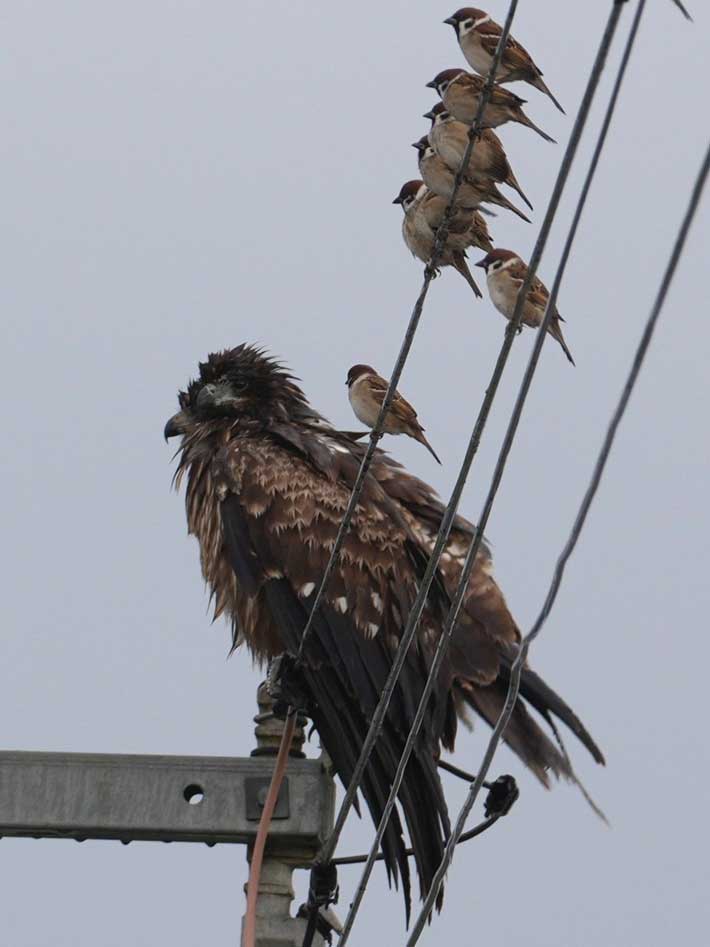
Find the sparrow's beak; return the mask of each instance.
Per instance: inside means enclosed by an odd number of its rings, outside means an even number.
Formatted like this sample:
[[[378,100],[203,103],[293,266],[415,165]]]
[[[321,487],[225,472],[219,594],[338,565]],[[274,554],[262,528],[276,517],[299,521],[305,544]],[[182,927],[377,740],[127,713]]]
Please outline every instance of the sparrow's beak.
[[[164,437],[167,442],[172,437],[178,436],[184,433],[184,423],[185,419],[182,410],[169,419],[164,428]]]
[[[399,196],[398,196],[391,202],[394,204],[402,204],[402,198]]]
[[[421,150],[422,148],[420,141],[414,143],[413,142],[411,146],[418,150]]]
[[[455,26],[457,25],[457,21],[455,17],[454,16],[450,16],[450,17],[444,20],[443,23],[449,25],[456,27]]]
[[[435,89],[436,91],[437,86],[436,82],[434,79],[429,82],[426,85],[427,88]]]
[[[429,112],[423,114],[423,117],[432,120],[436,117],[433,111],[427,111]]]
[[[487,271],[487,268],[489,264],[488,259],[489,258],[485,257],[484,258],[474,264],[476,267],[480,267]]]

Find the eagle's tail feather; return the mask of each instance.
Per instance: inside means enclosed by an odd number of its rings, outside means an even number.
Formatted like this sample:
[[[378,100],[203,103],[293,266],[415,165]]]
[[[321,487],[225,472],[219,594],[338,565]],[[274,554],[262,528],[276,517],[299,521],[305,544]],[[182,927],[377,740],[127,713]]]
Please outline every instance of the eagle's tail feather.
[[[379,637],[368,639],[353,629],[351,615],[341,615],[324,604],[315,620],[304,654],[303,673],[312,701],[310,713],[335,770],[346,787],[349,783],[392,660]],[[410,836],[422,892],[426,894],[441,859],[448,831],[448,815],[433,752],[423,738],[420,745],[416,746],[405,774],[398,800]],[[365,772],[360,791],[376,824],[380,822],[409,728],[410,706],[418,701],[419,693],[408,694],[407,685],[418,680],[413,668],[405,666],[399,686],[393,697],[383,730]],[[284,637],[284,646],[293,651],[297,649],[308,612],[308,601],[299,601],[288,580],[270,580],[265,586],[269,607]],[[410,872],[400,813],[395,807],[383,838],[382,849],[390,880],[395,882],[401,877],[408,920],[411,911]]]
[[[522,670],[520,693],[543,716],[552,713],[567,726],[587,749],[597,763],[604,765],[605,759],[600,749],[579,718],[567,703],[532,670],[526,667]],[[509,667],[501,667],[501,676],[507,688],[509,677]]]
[[[507,727],[503,735],[505,741],[516,754],[531,770],[545,787],[549,787],[549,771],[558,777],[573,779],[568,763],[555,745],[549,739],[529,714],[522,699],[518,699]],[[493,728],[504,707],[508,686],[499,678],[492,684],[485,687],[467,683],[459,685],[461,694],[466,703],[471,707]]]

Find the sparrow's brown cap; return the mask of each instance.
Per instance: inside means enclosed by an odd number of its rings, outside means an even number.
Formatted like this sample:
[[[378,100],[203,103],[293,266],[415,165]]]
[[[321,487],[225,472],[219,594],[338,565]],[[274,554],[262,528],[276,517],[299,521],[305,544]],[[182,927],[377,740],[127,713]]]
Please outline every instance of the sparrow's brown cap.
[[[480,267],[487,271],[488,267],[497,261],[505,262],[518,257],[518,254],[510,250],[501,248],[496,248],[488,253],[485,257],[476,263],[475,266]]]
[[[423,186],[423,181],[419,179],[415,179],[407,182],[403,185],[397,197],[393,200],[392,204],[402,204],[406,201],[412,198],[415,198]]]
[[[367,375],[377,375],[375,369],[368,365],[364,364],[355,364],[349,370],[345,384],[349,387],[362,376]]]
[[[449,115],[448,111],[442,102],[438,102],[426,113],[424,113],[423,117],[431,119],[433,121],[437,116],[442,115]]]
[[[468,7],[461,8],[442,22],[448,25],[457,26],[459,22],[464,21],[469,19],[478,20],[486,16],[486,14],[482,9]]]
[[[426,87],[438,90],[440,85],[450,82],[464,72],[466,71],[460,68],[451,68],[439,72],[431,81],[426,84]]]

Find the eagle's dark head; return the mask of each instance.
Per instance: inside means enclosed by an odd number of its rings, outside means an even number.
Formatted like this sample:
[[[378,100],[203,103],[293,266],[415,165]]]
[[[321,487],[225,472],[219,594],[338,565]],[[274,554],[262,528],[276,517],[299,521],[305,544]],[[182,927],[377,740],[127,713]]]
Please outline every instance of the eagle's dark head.
[[[301,415],[307,404],[304,394],[281,364],[256,347],[244,344],[234,348],[211,354],[199,366],[199,377],[190,382],[186,391],[179,391],[178,398],[181,410],[167,422],[164,433],[166,438],[188,433],[194,424],[213,419],[226,419],[265,424],[272,420],[286,420]]]

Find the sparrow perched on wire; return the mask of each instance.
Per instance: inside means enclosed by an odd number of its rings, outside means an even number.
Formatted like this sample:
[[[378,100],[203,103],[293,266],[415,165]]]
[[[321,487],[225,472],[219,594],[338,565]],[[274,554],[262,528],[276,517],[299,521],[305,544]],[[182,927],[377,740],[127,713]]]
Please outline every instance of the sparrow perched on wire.
[[[501,26],[491,19],[490,15],[479,9],[471,7],[463,7],[443,22],[454,27],[462,53],[467,61],[476,72],[485,77],[489,75],[495,53],[502,31]],[[526,49],[509,35],[494,78],[497,83],[524,81],[546,94],[563,114],[564,110],[543,80],[541,72]]]
[[[441,71],[426,86],[436,90],[441,97],[446,108],[455,119],[470,126],[477,114],[481,94],[486,84],[486,80],[479,76],[455,68]],[[522,110],[522,106],[527,101],[499,86],[494,86],[483,114],[483,126],[495,128],[507,122],[519,123],[532,129],[547,141],[555,143],[555,140],[531,121]]]
[[[430,144],[426,135],[412,145],[418,152],[420,174],[427,187],[436,194],[450,200],[453,193],[456,173],[436,153]],[[529,218],[502,194],[492,179],[483,177],[471,178],[464,176],[456,195],[456,204],[466,208],[476,209],[483,203],[492,203],[509,210],[530,224]]]
[[[426,264],[430,263],[438,229],[441,224],[448,202],[429,191],[421,180],[413,180],[404,184],[393,203],[402,205],[404,213],[402,232],[405,243],[412,254]],[[478,212],[456,207],[449,223],[449,231],[446,243],[436,267],[451,266],[463,276],[477,297],[482,298],[482,294],[471,274],[465,258],[466,247],[474,246],[488,251],[493,248],[486,222]]]
[[[500,139],[492,129],[486,128],[481,130],[471,154],[466,174],[471,178],[483,177],[509,186],[514,189],[532,210],[532,205],[522,190],[513,172]],[[443,102],[439,102],[423,116],[430,119],[432,123],[427,139],[436,152],[452,171],[456,172],[460,167],[469,142],[469,126],[457,121],[446,109]]]
[[[519,293],[527,273],[527,266],[515,252],[505,249],[495,248],[476,264],[485,270],[490,297],[495,307],[510,321],[513,317]],[[542,323],[550,294],[540,279],[535,277],[528,292],[523,310],[522,323],[532,327],[538,327]],[[560,324],[563,320],[555,305],[547,331],[561,346],[568,360],[575,366],[574,360],[563,336]]]
[[[358,363],[349,369],[346,381],[350,403],[357,418],[371,429],[375,426],[388,388],[388,382],[383,378],[370,366]],[[411,405],[396,391],[384,420],[383,432],[394,435],[406,434],[425,446],[440,465],[440,460],[424,435],[424,429],[418,421],[417,413]]]

